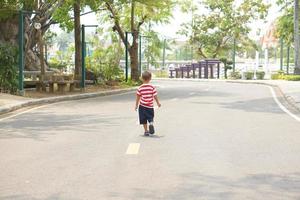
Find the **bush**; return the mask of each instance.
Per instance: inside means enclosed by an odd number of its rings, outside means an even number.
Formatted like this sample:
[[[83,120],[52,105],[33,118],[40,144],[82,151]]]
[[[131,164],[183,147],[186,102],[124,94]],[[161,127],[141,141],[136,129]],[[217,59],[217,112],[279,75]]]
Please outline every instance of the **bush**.
[[[256,78],[259,80],[263,80],[265,76],[265,72],[263,71],[260,71],[256,72]]]
[[[293,81],[300,81],[300,75],[284,75],[284,80]]]
[[[163,70],[158,70],[160,71],[154,71],[153,73],[154,77],[159,78],[168,78],[169,76],[168,72]]]
[[[12,44],[0,43],[0,89],[8,92],[12,94],[16,94],[18,87],[18,65],[17,67],[18,62],[17,57],[18,59],[18,52],[17,47],[10,45]]]
[[[245,79],[248,80],[253,80],[254,78],[254,73],[255,75],[254,71],[246,71],[248,72],[244,72]],[[263,80],[265,75],[265,72],[263,71],[257,71],[256,74],[256,79],[259,80]]]
[[[254,72],[250,71],[244,73],[246,81],[247,80],[253,80],[254,76]]]
[[[272,80],[280,80],[295,81],[300,81],[300,75],[290,75],[284,74],[284,71],[280,70],[275,74],[272,74],[271,77]]]
[[[230,75],[230,79],[241,79],[242,77],[240,72],[238,71],[234,71],[236,72],[231,72]]]

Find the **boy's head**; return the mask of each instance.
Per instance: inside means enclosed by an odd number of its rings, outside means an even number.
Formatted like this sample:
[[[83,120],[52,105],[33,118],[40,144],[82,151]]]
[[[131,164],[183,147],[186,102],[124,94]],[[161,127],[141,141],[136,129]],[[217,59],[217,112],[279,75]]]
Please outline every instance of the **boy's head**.
[[[142,78],[143,82],[150,82],[152,75],[150,72],[146,71],[142,73]]]

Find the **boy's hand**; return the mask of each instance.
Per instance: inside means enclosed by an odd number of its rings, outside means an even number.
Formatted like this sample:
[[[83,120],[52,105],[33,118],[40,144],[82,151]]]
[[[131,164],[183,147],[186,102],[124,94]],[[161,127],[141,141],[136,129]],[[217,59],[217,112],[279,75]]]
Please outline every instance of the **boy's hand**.
[[[161,104],[159,103],[157,103],[158,107],[161,107]]]
[[[135,106],[135,111],[139,110],[138,109],[138,106]]]

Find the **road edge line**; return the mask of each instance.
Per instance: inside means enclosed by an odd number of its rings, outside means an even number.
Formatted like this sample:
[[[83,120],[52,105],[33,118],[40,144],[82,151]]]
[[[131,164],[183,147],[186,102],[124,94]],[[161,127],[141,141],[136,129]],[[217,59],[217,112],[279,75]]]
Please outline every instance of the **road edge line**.
[[[291,117],[295,119],[296,121],[300,122],[300,118],[288,110],[278,99],[273,87],[269,86],[266,86],[270,89],[272,96],[274,100],[282,111],[283,111]]]

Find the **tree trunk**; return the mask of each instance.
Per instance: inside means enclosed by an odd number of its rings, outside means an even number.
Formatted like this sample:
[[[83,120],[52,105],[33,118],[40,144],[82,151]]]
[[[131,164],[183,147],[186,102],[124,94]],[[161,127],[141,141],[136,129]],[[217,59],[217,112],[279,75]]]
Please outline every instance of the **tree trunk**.
[[[42,34],[41,30],[38,30],[39,38],[39,47],[40,53],[39,57],[40,55],[41,71],[41,76],[40,76],[42,83],[42,90],[45,91],[46,91],[46,85],[44,84],[45,78],[45,67],[44,52],[44,48]]]
[[[295,67],[294,74],[300,74],[300,68],[299,45],[299,0],[295,0],[294,5],[294,37],[295,55]]]
[[[82,49],[81,42],[81,35],[80,18],[80,0],[77,0],[74,4],[74,34],[75,42],[75,77],[73,77],[77,80],[80,80],[81,76],[81,47]]]
[[[135,81],[138,81],[139,79],[138,61],[138,41],[137,43],[138,36],[138,32],[135,32],[131,35],[133,35],[133,42],[129,49],[129,53],[131,62],[131,79]]]
[[[31,27],[28,21],[28,17],[26,15],[24,22],[24,38],[25,38],[24,42],[25,52],[24,50],[25,56],[24,54],[25,60],[25,70],[32,71],[39,71],[41,68],[41,64],[38,52],[34,51],[33,50],[36,45],[38,41],[38,36],[39,38],[38,32]],[[17,48],[19,44],[18,40],[19,28],[18,16],[15,16],[4,21],[0,21],[0,43],[4,42],[8,43]],[[45,62],[45,68],[47,68],[47,64]],[[45,29],[41,31],[44,33]]]

